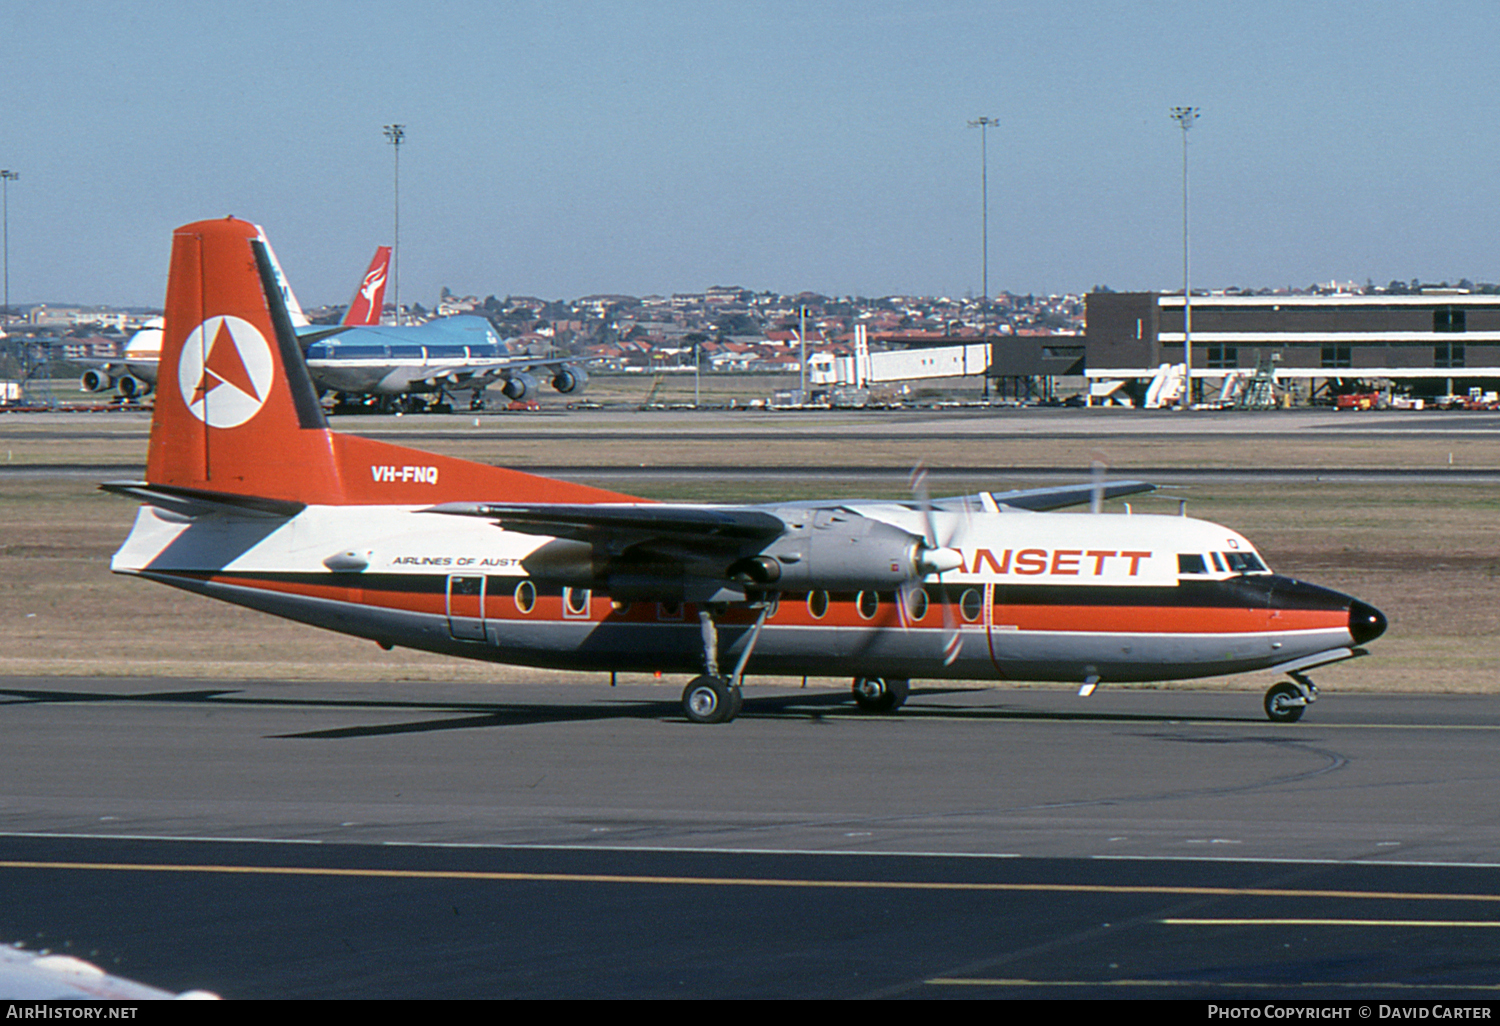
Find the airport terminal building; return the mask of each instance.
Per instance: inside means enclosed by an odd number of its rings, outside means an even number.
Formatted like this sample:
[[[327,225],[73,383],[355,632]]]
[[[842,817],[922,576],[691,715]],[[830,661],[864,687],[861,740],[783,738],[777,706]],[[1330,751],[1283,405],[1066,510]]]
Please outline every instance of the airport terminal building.
[[[1262,360],[1273,362],[1277,382],[1303,381],[1309,393],[1325,389],[1332,383],[1385,380],[1398,383],[1418,395],[1452,394],[1473,387],[1495,388],[1500,379],[1500,297],[1445,289],[1413,295],[1193,295],[1191,305],[1192,375],[1195,383],[1253,371]],[[1184,305],[1182,293],[1090,293],[1086,298],[1086,334],[1080,339],[1014,338],[995,343],[993,376],[1081,375],[1092,381],[1149,379],[1164,365],[1184,362]]]

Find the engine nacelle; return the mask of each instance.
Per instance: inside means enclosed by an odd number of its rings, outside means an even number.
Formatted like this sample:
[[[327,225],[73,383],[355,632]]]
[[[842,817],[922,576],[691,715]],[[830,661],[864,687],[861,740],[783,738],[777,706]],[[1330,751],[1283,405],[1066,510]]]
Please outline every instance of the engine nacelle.
[[[821,525],[783,535],[754,555],[740,560],[730,567],[731,576],[752,586],[779,591],[823,590],[834,591],[880,590],[896,588],[930,571],[924,564],[924,547],[921,538],[903,529],[863,517],[834,515]]]
[[[84,371],[80,379],[80,387],[84,392],[95,393],[108,391],[114,387],[115,380],[105,369],[91,368]]]
[[[565,364],[558,367],[551,382],[553,388],[560,393],[569,394],[583,391],[589,378],[583,368],[572,365]]]
[[[127,398],[138,398],[143,397],[151,393],[153,389],[152,383],[132,375],[127,374],[119,379],[118,384],[120,393]]]
[[[788,532],[760,548],[751,548],[728,560],[710,553],[646,547],[615,554],[585,541],[559,538],[546,542],[521,561],[526,572],[541,582],[601,589],[620,601],[704,601],[703,595],[712,593],[715,601],[732,601],[728,593],[824,591],[836,592],[890,591],[930,574],[954,569],[962,564],[961,554],[950,548],[928,549],[919,535],[895,526],[838,509],[777,514],[788,523]]]
[[[525,372],[515,372],[510,375],[501,387],[501,392],[512,401],[520,401],[534,396],[538,390],[539,386],[535,378]]]

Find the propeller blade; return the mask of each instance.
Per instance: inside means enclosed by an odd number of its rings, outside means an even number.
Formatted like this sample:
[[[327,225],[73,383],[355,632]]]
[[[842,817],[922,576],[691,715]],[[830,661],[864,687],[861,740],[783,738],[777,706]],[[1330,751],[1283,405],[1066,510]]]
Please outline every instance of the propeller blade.
[[[926,533],[924,539],[927,550],[939,549],[939,544],[936,537],[935,521],[927,482],[928,474],[924,463],[918,461],[911,473],[909,483],[912,494],[923,512]]]
[[[941,605],[944,629],[943,638],[943,663],[946,667],[956,661],[962,649],[962,638],[942,580],[943,572],[963,566],[963,555],[956,550],[940,543],[937,536],[936,521],[927,483],[927,470],[924,463],[920,462],[912,470],[910,478],[911,491],[923,514],[925,527],[924,548],[918,560],[918,570],[921,575],[936,574],[942,596]]]

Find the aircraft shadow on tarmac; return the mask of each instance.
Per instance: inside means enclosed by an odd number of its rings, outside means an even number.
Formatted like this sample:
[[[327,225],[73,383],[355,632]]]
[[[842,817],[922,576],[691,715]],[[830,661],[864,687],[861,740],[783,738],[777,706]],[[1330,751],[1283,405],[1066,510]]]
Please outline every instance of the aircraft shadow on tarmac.
[[[424,713],[440,716],[416,718],[406,722],[363,725],[271,735],[275,738],[329,740],[438,731],[601,720],[655,720],[686,724],[677,700],[649,701],[617,698],[586,700],[575,703],[469,703],[380,700],[262,698],[245,696],[235,689],[203,689],[125,693],[0,688],[0,707],[13,704],[141,704],[186,705]],[[999,706],[971,707],[920,703],[922,697],[967,693],[984,696],[993,693],[964,688],[912,688],[910,701],[898,714],[882,716],[858,711],[847,694],[838,692],[795,693],[745,697],[741,718],[816,721],[830,719],[887,722],[930,720],[984,722],[1077,722],[1139,724],[1186,723],[1265,724],[1255,716],[1173,715],[1168,709],[1159,714],[1108,712],[1079,712]]]

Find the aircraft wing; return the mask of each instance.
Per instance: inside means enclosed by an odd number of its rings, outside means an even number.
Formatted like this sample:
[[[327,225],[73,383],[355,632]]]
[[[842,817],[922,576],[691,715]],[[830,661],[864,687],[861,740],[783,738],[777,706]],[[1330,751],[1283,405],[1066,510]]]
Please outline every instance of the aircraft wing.
[[[1094,484],[1072,484],[1042,488],[989,493],[998,506],[1037,512],[1049,511],[1092,502],[1095,490]],[[1157,486],[1143,481],[1115,481],[1103,483],[1099,488],[1102,498],[1109,499],[1127,495],[1155,491]],[[933,504],[940,508],[944,508],[944,502],[940,501]]]
[[[425,512],[488,518],[506,530],[593,542],[650,537],[666,537],[699,543],[735,545],[745,541],[762,541],[777,538],[787,527],[779,517],[759,510],[729,507],[585,504],[495,504],[458,502],[433,506]]]

